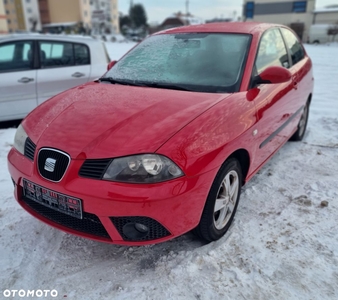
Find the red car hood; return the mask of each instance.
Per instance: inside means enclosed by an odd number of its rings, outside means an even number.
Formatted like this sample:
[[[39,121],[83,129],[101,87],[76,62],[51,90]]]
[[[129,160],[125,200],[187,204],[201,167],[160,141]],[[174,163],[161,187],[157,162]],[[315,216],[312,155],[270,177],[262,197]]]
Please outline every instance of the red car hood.
[[[182,128],[206,110],[228,96],[223,94],[202,93],[139,87],[94,83],[90,83],[75,88],[58,95],[38,107],[24,120],[23,125],[31,139],[37,144],[38,148],[45,147],[52,147],[65,151],[73,158],[108,158],[140,153],[153,153],[172,136]]]

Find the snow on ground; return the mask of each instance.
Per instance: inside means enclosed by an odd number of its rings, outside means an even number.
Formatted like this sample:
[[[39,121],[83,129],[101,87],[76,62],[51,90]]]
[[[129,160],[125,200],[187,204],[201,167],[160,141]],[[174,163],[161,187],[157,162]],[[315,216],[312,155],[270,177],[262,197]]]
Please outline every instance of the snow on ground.
[[[6,166],[6,156],[14,137],[15,129],[0,129],[0,271],[0,291],[26,289],[57,289],[60,298],[75,299],[270,299],[338,299],[338,164],[338,48],[322,45],[306,47],[314,62],[315,90],[312,102],[308,131],[304,141],[299,143],[287,143],[244,188],[234,224],[226,236],[216,242],[205,245],[190,233],[171,241],[158,245],[142,247],[124,247],[95,242],[63,233],[40,222],[21,209],[14,199],[12,185]],[[118,59],[133,44],[107,44],[112,59]],[[323,200],[328,201],[328,207],[320,207]]]

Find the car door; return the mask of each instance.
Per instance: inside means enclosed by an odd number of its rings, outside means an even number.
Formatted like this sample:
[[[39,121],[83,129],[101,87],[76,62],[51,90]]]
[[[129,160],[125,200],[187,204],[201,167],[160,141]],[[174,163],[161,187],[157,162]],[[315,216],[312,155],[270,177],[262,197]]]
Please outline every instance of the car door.
[[[46,41],[38,41],[40,65],[37,75],[38,86],[37,87],[38,103],[40,104],[55,95],[70,88],[86,83],[89,79],[91,67],[90,66],[90,60],[89,49],[85,44],[57,41]]]
[[[34,68],[34,42],[29,40],[23,40],[21,41],[13,41],[0,44],[0,121],[19,119],[23,118],[32,110],[37,106],[36,82],[37,72]]]
[[[292,112],[290,108],[290,104],[296,96],[294,82],[291,80],[287,82],[279,84],[260,84],[256,87],[259,91],[258,95],[254,100],[256,108],[257,120],[257,148],[254,169],[258,168],[262,164],[285,142],[285,137],[279,134],[286,131]],[[268,67],[273,66],[278,66],[290,68],[290,59],[281,34],[278,28],[273,28],[264,33],[260,42],[255,64],[254,77],[258,75]]]
[[[297,125],[301,116],[301,113],[309,95],[304,93],[304,91],[308,91],[307,85],[313,83],[310,81],[305,79],[306,75],[307,75],[311,68],[311,63],[310,58],[306,57],[305,52],[300,42],[293,32],[285,28],[280,28],[285,41],[285,43],[290,54],[291,62],[291,66],[289,70],[292,75],[294,86],[293,96],[290,98],[290,102],[288,104],[289,114],[294,116],[289,127],[284,131],[279,134],[285,136],[283,137],[288,138],[292,131]]]

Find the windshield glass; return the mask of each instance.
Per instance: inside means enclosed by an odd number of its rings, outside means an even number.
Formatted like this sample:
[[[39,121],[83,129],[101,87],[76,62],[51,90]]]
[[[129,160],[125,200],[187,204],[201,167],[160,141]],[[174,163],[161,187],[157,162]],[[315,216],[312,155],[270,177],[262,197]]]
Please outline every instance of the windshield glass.
[[[114,83],[121,83],[166,88],[205,92],[234,92],[238,91],[250,41],[250,35],[241,34],[197,33],[189,34],[165,34],[152,36],[146,39],[118,62],[104,77],[114,79]]]

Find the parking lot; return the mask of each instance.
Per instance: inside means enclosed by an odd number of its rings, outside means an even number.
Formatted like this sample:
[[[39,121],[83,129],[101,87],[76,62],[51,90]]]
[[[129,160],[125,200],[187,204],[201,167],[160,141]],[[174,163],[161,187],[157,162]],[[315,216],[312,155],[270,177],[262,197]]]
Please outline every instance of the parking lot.
[[[305,46],[314,64],[315,89],[312,101],[308,131],[303,142],[286,144],[260,171],[244,188],[236,217],[231,229],[221,240],[205,245],[190,233],[163,244],[143,247],[126,247],[100,243],[69,235],[46,225],[32,217],[21,208],[14,199],[12,182],[7,171],[6,156],[12,144],[17,123],[2,123],[0,131],[0,254],[0,290],[58,290],[58,298],[79,299],[168,299],[338,299],[338,235],[337,231],[338,197],[338,104],[337,100],[338,90],[338,45]],[[119,59],[133,44],[107,44],[111,59]]]

